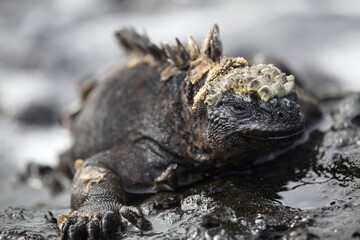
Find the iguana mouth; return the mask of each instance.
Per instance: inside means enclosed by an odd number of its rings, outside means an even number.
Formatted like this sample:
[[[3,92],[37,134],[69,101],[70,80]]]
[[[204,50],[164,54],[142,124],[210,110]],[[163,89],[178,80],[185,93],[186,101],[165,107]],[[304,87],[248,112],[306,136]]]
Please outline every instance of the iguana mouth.
[[[281,140],[295,138],[300,137],[301,135],[304,131],[304,129],[302,129],[296,132],[289,133],[285,133],[281,134],[282,133],[277,132],[270,134],[263,133],[263,135],[261,136],[257,135],[253,135],[249,134],[245,136],[248,138],[264,140]]]

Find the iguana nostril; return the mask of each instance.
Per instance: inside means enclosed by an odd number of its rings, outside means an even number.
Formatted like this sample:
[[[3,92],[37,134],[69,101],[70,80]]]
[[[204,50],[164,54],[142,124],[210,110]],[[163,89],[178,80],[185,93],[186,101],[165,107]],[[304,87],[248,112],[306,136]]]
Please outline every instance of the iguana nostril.
[[[280,119],[284,118],[284,114],[281,112],[277,112],[278,119],[279,117]]]
[[[285,120],[287,117],[287,116],[286,112],[280,109],[276,109],[274,112],[274,117],[277,119],[281,120]]]

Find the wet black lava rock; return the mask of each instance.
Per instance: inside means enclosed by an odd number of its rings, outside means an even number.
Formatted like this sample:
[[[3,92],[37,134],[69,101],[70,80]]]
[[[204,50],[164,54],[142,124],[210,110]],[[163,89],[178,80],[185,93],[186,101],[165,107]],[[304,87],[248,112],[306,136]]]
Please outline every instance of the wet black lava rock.
[[[4,210],[0,210],[0,240],[20,239],[45,240],[59,239],[60,233],[59,229],[57,228],[56,219],[51,212],[45,210],[37,209],[8,208]]]

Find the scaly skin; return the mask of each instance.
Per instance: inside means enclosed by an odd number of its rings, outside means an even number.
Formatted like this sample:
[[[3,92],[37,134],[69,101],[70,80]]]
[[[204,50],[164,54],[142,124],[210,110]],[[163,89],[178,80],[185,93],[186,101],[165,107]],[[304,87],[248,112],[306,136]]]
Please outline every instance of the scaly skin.
[[[287,76],[273,65],[258,65],[250,66],[243,58],[230,58],[222,56],[222,46],[216,24],[205,40],[201,50],[192,37],[185,47],[177,40],[176,48],[164,43],[161,50],[146,38],[127,28],[118,33],[119,40],[127,52],[136,56],[124,67],[118,68],[95,81],[83,96],[83,106],[73,119],[72,127],[74,138],[74,144],[67,154],[71,168],[76,159],[76,170],[73,181],[71,205],[72,211],[69,216],[59,217],[64,239],[107,239],[123,229],[124,218],[142,230],[151,229],[150,223],[144,219],[141,211],[128,205],[126,194],[140,192],[155,192],[161,190],[172,190],[179,186],[194,182],[219,169],[235,167],[267,153],[286,148],[300,136],[304,129],[304,118],[300,111],[292,76]]]

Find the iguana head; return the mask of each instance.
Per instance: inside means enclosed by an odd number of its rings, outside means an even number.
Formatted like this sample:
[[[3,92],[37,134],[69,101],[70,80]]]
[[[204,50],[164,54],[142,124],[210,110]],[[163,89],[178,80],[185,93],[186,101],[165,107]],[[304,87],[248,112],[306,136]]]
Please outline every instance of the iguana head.
[[[223,159],[224,161],[238,159],[240,160],[253,159],[264,154],[280,150],[291,145],[302,133],[304,129],[304,118],[300,110],[297,98],[296,93],[291,93],[281,97],[273,97],[267,101],[263,101],[257,92],[253,91],[237,94],[231,91],[226,91],[222,93],[217,105],[207,105],[206,117],[208,122],[207,129],[207,138],[211,151],[216,159]]]
[[[207,129],[206,137],[210,151],[215,159],[219,160],[219,166],[238,159],[242,161],[255,158],[264,154],[280,150],[291,145],[304,132],[304,117],[300,110],[295,87],[294,76],[286,74],[272,64],[263,64],[249,65],[244,58],[232,58],[214,55],[221,54],[221,43],[218,37],[218,30],[216,26],[210,32],[206,41],[210,39],[213,42],[205,43],[204,55],[192,62],[189,77],[193,84],[198,86],[198,90],[194,96],[192,110],[197,112],[199,103],[206,112]]]

